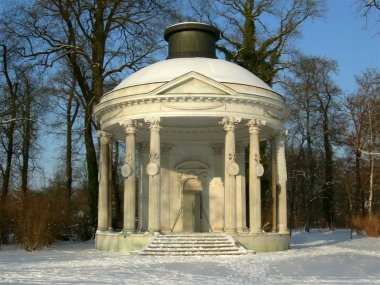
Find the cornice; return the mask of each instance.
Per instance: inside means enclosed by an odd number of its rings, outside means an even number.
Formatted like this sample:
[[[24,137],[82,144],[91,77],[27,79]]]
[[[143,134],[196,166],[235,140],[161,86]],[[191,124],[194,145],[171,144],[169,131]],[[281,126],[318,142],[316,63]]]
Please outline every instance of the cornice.
[[[258,95],[239,95],[239,96],[207,94],[193,94],[189,95],[183,94],[172,94],[168,95],[140,96],[137,97],[131,96],[120,98],[98,104],[95,108],[94,113],[98,121],[105,113],[109,113],[119,109],[121,113],[122,109],[134,106],[141,106],[160,103],[169,108],[171,103],[173,109],[179,109],[180,107],[174,103],[201,103],[198,109],[195,105],[187,108],[193,110],[201,110],[206,108],[211,109],[220,107],[223,104],[232,104],[268,107],[280,111],[280,112],[288,110],[288,107],[283,103],[270,98]],[[187,110],[186,105],[182,109]]]

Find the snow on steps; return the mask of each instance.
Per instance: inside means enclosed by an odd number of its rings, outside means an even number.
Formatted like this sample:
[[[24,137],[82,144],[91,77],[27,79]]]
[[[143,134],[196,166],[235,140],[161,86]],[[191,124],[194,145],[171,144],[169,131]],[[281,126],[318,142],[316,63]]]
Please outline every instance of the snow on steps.
[[[149,245],[140,251],[139,254],[144,255],[241,255],[250,253],[250,252],[238,244],[236,240],[230,236],[225,234],[207,233],[173,233],[169,234],[157,234]]]

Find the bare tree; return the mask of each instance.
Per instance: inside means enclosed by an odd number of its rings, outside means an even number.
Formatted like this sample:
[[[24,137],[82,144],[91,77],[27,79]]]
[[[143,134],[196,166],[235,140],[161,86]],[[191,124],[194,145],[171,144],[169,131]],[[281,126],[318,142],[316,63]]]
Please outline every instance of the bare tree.
[[[171,3],[167,0],[156,1],[144,0],[131,1],[109,0],[79,1],[63,0],[43,0],[41,1],[34,1],[28,5],[18,7],[17,14],[6,14],[12,16],[8,26],[9,32],[13,32],[27,41],[28,45],[25,49],[25,56],[40,58],[43,64],[50,67],[54,62],[64,59],[68,61],[73,74],[81,92],[80,101],[85,111],[84,120],[84,133],[88,178],[88,185],[89,203],[93,221],[96,217],[98,180],[97,182],[98,168],[95,146],[93,139],[93,129],[97,127],[93,119],[92,113],[94,105],[98,103],[103,94],[104,80],[111,77],[117,77],[119,73],[125,70],[135,70],[153,60],[155,54],[161,47],[159,43],[162,35],[158,36],[156,32],[170,13]]]
[[[306,67],[300,58],[299,60],[300,64],[292,68],[293,78],[288,78],[284,81],[288,82],[284,87],[289,105],[292,106],[292,127],[289,135],[298,141],[298,146],[294,148],[294,139],[292,144],[294,153],[296,148],[298,148],[298,157],[305,156],[306,165],[299,165],[301,167],[293,170],[293,177],[297,176],[299,180],[304,180],[302,189],[304,200],[303,206],[305,219],[305,230],[309,231],[313,222],[312,214],[315,202],[315,198],[318,194],[315,175],[316,175],[316,166],[314,150],[315,135],[312,131],[316,129],[317,120],[315,116],[316,112],[316,100],[313,93],[313,74],[304,70]],[[296,160],[297,165],[295,167],[299,164],[299,160]]]
[[[20,139],[20,144],[16,152],[17,158],[17,162],[21,178],[20,189],[22,194],[25,195],[28,190],[29,177],[31,176],[31,170],[35,170],[37,167],[37,162],[36,160],[39,147],[37,143],[38,137],[38,128],[42,121],[46,109],[45,90],[43,75],[38,70],[35,66],[25,66],[19,73],[18,111],[21,119],[17,129]]]
[[[362,186],[362,175],[361,171],[362,169],[362,150],[367,140],[368,132],[366,100],[365,96],[361,96],[357,94],[355,94],[346,98],[345,107],[350,123],[351,128],[349,130],[346,140],[347,145],[354,151],[355,157],[355,195],[354,206],[356,214],[364,214],[364,194]]]
[[[322,129],[324,153],[324,175],[323,198],[323,206],[325,218],[330,229],[335,228],[335,215],[334,190],[333,165],[334,163],[332,141],[332,133],[334,129],[334,123],[331,119],[333,110],[334,100],[337,100],[337,96],[341,94],[340,88],[336,85],[332,79],[332,75],[337,73],[338,68],[336,61],[328,60],[320,58],[315,58],[310,60],[315,69],[316,78],[314,82],[315,93],[318,103],[318,108],[322,118]]]
[[[299,35],[299,28],[301,24],[310,18],[322,16],[324,8],[324,0],[293,0],[289,1],[275,0],[233,0],[199,1],[193,0],[191,7],[197,12],[192,16],[199,19],[206,20],[215,25],[222,31],[222,39],[217,47],[224,55],[226,60],[234,62],[245,68],[253,73],[270,85],[274,84],[274,78],[279,71],[285,68],[288,64],[284,62],[283,56],[289,47],[288,43],[291,38]]]
[[[362,148],[358,150],[368,156],[370,170],[369,179],[369,188],[367,194],[366,208],[370,217],[372,215],[374,191],[374,179],[375,157],[380,155],[378,150],[379,146],[378,142],[380,130],[380,103],[379,99],[380,89],[380,73],[375,70],[366,70],[361,76],[357,77],[358,92],[358,96],[364,97],[364,106],[367,119],[366,121],[367,129],[367,141],[365,146],[366,150]]]
[[[62,146],[65,174],[65,185],[66,197],[69,203],[70,202],[73,190],[73,177],[74,159],[77,155],[77,150],[82,142],[80,138],[84,130],[79,128],[78,123],[78,119],[82,114],[82,110],[79,98],[79,92],[75,77],[72,75],[70,67],[66,65],[61,67],[55,75],[50,78],[49,85],[49,92],[52,96],[51,103],[51,112],[55,119],[49,126],[58,137],[64,136],[64,142]]]
[[[379,13],[380,11],[380,2],[377,0],[359,0],[359,8],[361,9],[364,16],[368,17],[371,12],[374,13]]]
[[[8,60],[9,54],[7,46],[5,44],[1,45],[2,49],[2,73],[5,78],[5,85],[2,92],[4,95],[8,94],[7,98],[4,98],[4,103],[7,102],[7,113],[2,115],[2,120],[7,117],[7,126],[4,126],[4,130],[6,139],[5,148],[6,159],[5,166],[4,170],[2,166],[2,185],[1,202],[3,203],[8,195],[10,182],[11,173],[12,165],[12,161],[14,154],[14,135],[17,117],[16,108],[16,97],[18,85],[16,81],[12,78],[10,74]],[[3,122],[1,127],[3,130]]]
[[[334,114],[337,110],[336,101],[340,91],[331,78],[332,74],[337,72],[337,65],[335,61],[317,57],[300,56],[296,61],[297,64],[291,68],[293,76],[286,79],[287,85],[285,85],[286,94],[290,100],[290,104],[293,108],[295,115],[293,119],[294,123],[297,127],[292,131],[297,135],[303,138],[301,141],[306,144],[306,150],[307,170],[305,176],[309,190],[305,193],[306,207],[313,208],[313,202],[318,196],[322,201],[324,218],[329,228],[333,229],[335,216],[333,179],[334,171],[333,165],[334,159],[332,144],[333,144],[333,135],[337,128],[336,123]],[[323,158],[323,164],[321,168],[317,166],[317,158],[315,150],[319,144],[321,146]],[[323,169],[323,181],[321,185],[316,185],[316,176],[318,172],[318,168]],[[306,211],[305,229],[309,229],[311,221],[310,214],[311,209]],[[299,148],[304,148],[302,143]]]

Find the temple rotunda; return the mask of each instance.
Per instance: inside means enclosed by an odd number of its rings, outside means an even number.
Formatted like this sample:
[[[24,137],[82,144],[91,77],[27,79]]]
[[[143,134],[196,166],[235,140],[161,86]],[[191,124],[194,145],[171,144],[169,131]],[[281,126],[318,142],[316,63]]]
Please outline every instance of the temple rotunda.
[[[96,249],[126,252],[139,250],[149,245],[158,233],[217,233],[228,235],[245,248],[256,251],[284,250],[289,248],[289,234],[287,226],[286,167],[284,141],[284,122],[289,112],[282,96],[253,74],[238,65],[216,58],[215,45],[220,36],[220,30],[207,24],[190,22],[173,25],[165,29],[164,38],[170,45],[167,59],[148,66],[134,73],[102,97],[94,112],[101,129],[98,133],[100,143],[98,221],[96,236]],[[125,162],[121,168],[124,184],[123,228],[119,230],[112,229],[112,217],[111,156],[113,139],[125,143]],[[264,170],[260,162],[259,141],[268,140],[272,146],[272,232],[262,231],[262,218],[260,178]],[[245,152],[249,152],[249,172],[246,176]]]

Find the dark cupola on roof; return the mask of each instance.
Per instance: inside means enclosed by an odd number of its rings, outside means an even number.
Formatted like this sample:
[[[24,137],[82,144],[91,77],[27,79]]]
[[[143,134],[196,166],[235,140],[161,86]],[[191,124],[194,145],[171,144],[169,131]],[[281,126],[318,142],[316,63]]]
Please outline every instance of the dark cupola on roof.
[[[190,57],[195,57],[216,58],[215,45],[216,41],[220,39],[220,31],[215,27],[202,23],[197,23],[190,22],[186,23],[182,23],[170,26],[164,31],[164,38],[169,44],[169,48],[168,59]]]

